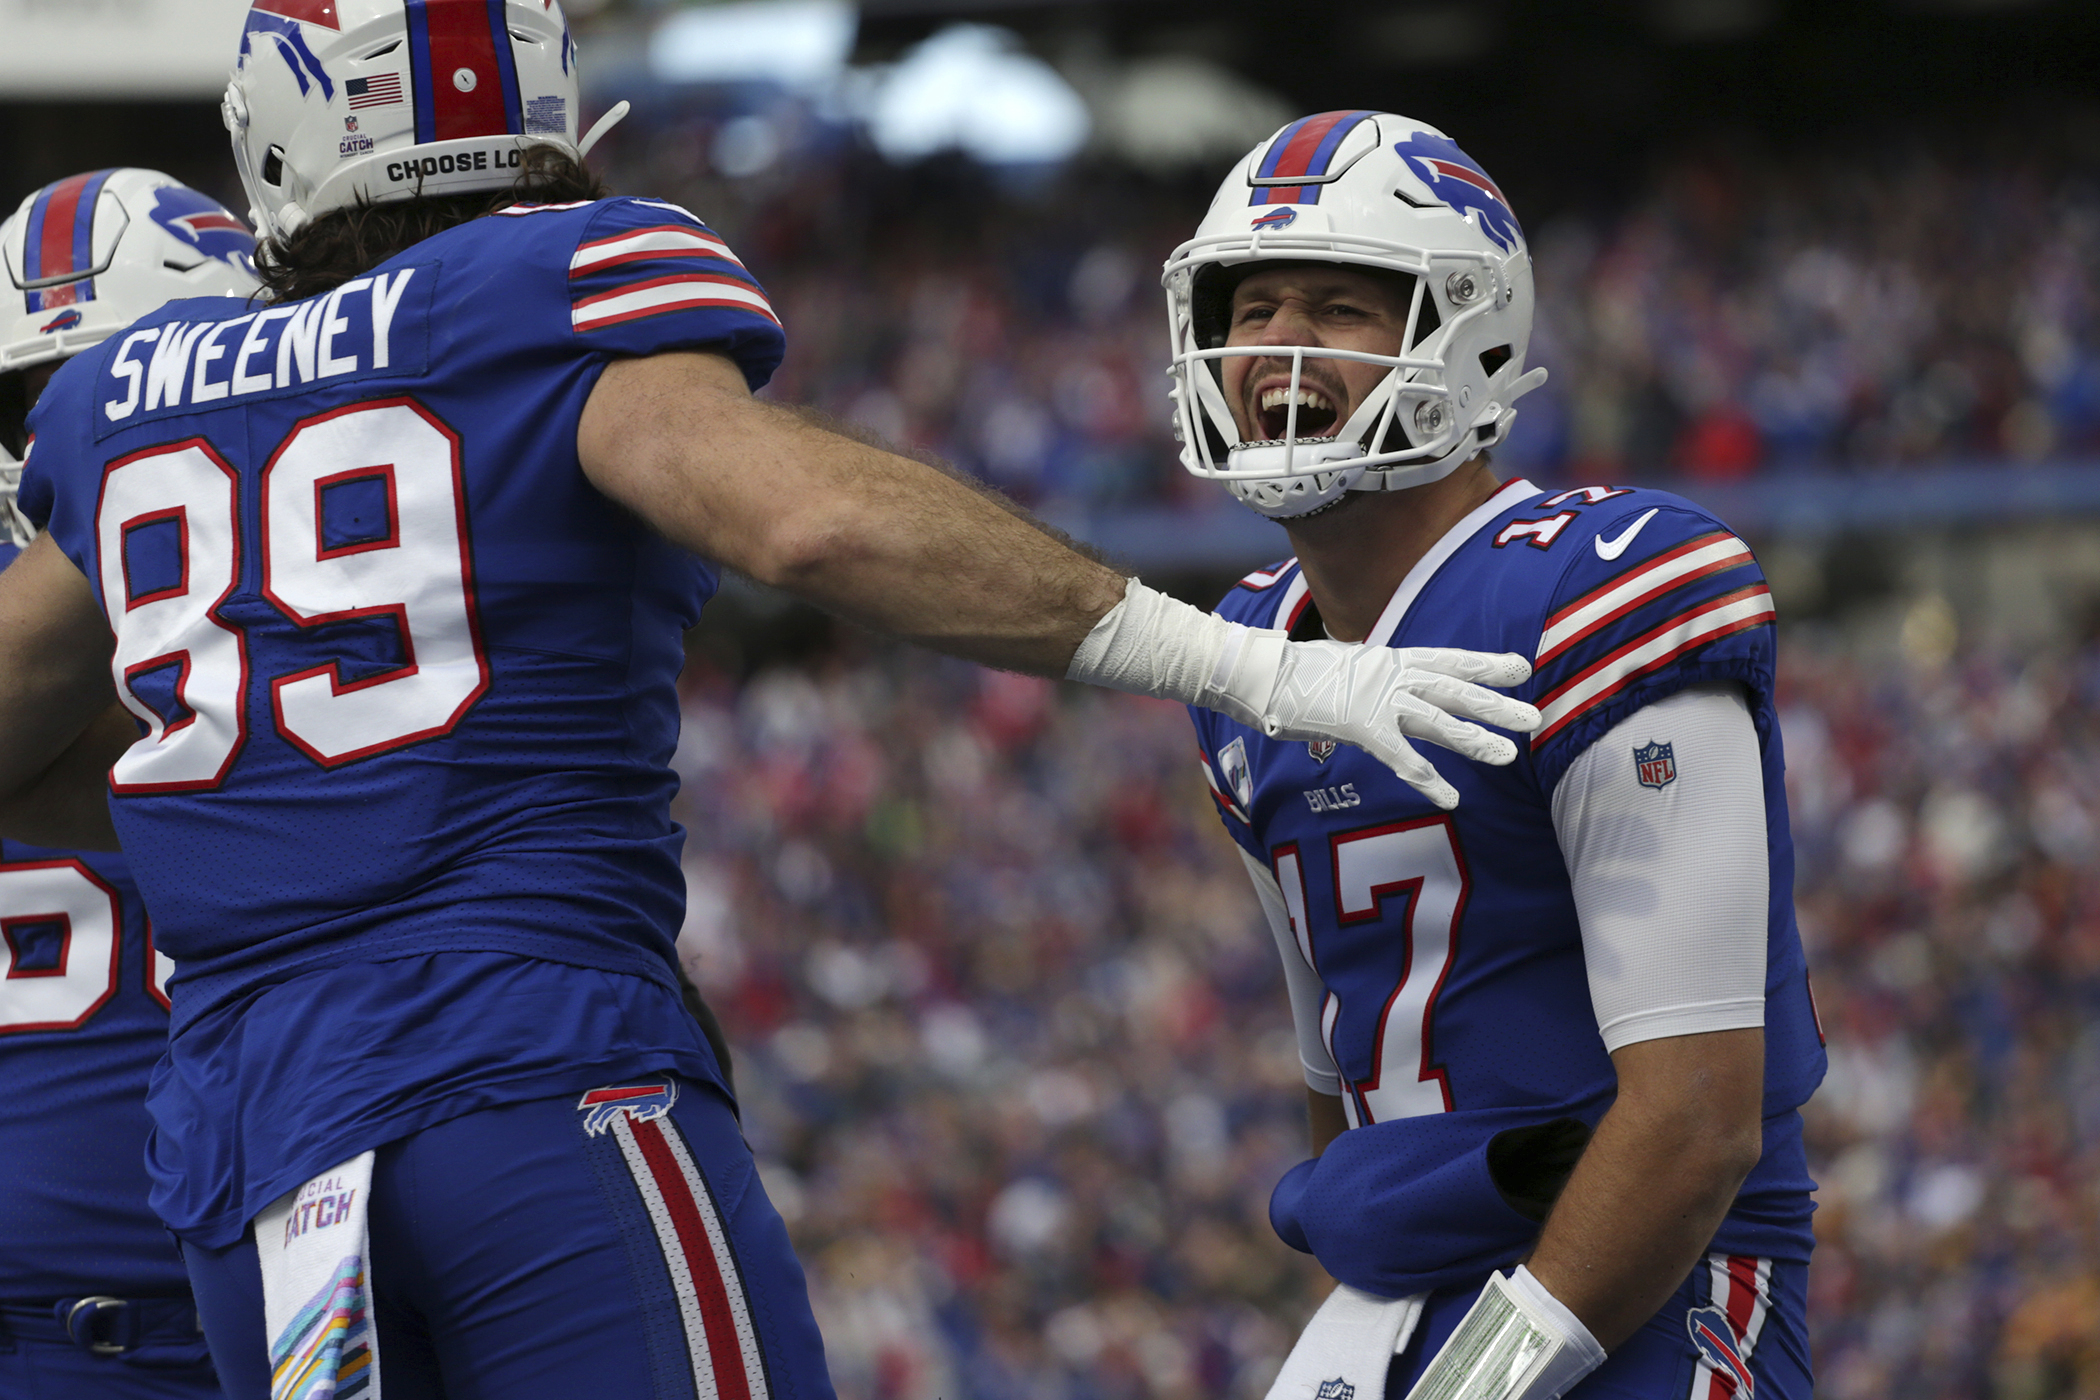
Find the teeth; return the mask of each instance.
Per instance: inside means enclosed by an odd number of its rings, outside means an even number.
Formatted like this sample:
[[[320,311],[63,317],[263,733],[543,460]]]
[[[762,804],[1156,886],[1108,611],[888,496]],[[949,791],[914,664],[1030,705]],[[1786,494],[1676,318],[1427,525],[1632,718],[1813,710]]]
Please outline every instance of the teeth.
[[[1333,405],[1325,396],[1315,389],[1301,387],[1297,392],[1298,407],[1333,411]],[[1265,391],[1260,397],[1259,406],[1263,411],[1288,405],[1291,401],[1291,391],[1284,386]]]

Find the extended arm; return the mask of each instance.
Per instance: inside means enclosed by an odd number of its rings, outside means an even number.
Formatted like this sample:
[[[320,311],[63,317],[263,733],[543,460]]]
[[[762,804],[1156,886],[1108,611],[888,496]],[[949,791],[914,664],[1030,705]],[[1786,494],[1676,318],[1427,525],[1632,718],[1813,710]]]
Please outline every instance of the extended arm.
[[[1690,689],[1639,711],[1597,740],[1569,768],[1553,794],[1553,816],[1580,920],[1592,1006],[1618,1076],[1617,1094],[1556,1201],[1531,1258],[1510,1277],[1494,1275],[1411,1395],[1450,1394],[1469,1400],[1553,1400],[1575,1384],[1656,1313],[1704,1254],[1761,1153],[1765,952],[1769,919],[1768,849],[1759,743],[1740,690],[1727,685]],[[1519,1334],[1537,1348],[1532,1371],[1515,1387],[1465,1360],[1485,1337]],[[1676,766],[1658,788],[1641,784],[1634,751],[1658,740],[1673,745]]]
[[[1554,795],[1554,814],[1581,921],[1593,1004],[1618,1076],[1618,1093],[1547,1222],[1529,1268],[1610,1349],[1652,1316],[1704,1252],[1761,1151],[1765,950],[1769,915],[1768,853],[1759,745],[1742,694],[1731,685],[1688,690],[1639,712],[1601,738],[1571,766]],[[1632,750],[1656,739],[1673,742],[1677,776],[1659,790],[1640,786]]]
[[[114,708],[109,665],[111,638],[85,578],[47,536],[37,539],[0,576],[0,714],[8,718],[0,728],[0,836],[48,846],[115,850],[117,842],[108,811],[107,775],[110,765],[138,736],[137,727],[123,711]]]
[[[1458,715],[1526,733],[1539,723],[1536,709],[1482,687],[1514,685],[1530,674],[1522,658],[1446,650],[1348,647],[1329,642],[1291,643],[1279,631],[1250,630],[1146,588],[1080,553],[1021,513],[939,470],[840,435],[749,396],[740,371],[719,355],[683,351],[615,362],[606,367],[583,413],[576,442],[583,471],[596,486],[676,543],[855,621],[977,662],[1208,706],[1278,738],[1334,738],[1365,747],[1444,808],[1456,805],[1457,792],[1402,736],[1420,737],[1486,763],[1508,763],[1516,746]]]
[[[577,442],[585,472],[596,485],[680,545],[849,619],[981,662],[1040,675],[1063,676],[1082,640],[1125,593],[1126,580],[969,486],[924,464],[829,432],[786,410],[750,398],[740,371],[719,355],[690,353],[617,361],[607,367],[583,415]]]

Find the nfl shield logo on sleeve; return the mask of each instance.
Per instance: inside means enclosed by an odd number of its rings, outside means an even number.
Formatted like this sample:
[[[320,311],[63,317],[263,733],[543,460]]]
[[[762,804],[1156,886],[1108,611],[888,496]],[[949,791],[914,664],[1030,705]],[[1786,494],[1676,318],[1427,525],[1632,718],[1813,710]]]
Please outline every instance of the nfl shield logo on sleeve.
[[[1639,783],[1643,786],[1660,790],[1675,780],[1677,773],[1674,761],[1674,752],[1672,743],[1651,743],[1637,747],[1633,751]]]
[[[1356,1388],[1343,1378],[1339,1377],[1321,1382],[1318,1388],[1316,1400],[1353,1400]]]

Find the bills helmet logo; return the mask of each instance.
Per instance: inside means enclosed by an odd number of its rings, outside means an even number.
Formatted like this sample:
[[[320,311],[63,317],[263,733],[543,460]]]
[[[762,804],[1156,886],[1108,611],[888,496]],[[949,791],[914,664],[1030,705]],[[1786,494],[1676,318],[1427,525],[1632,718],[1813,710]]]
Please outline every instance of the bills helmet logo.
[[[1309,755],[1315,762],[1325,764],[1338,749],[1338,741],[1330,739],[1308,740],[1307,748]]]
[[[155,190],[152,217],[168,234],[195,249],[201,256],[217,259],[251,272],[255,238],[247,226],[209,198],[185,187],[168,186]]]
[[[1524,236],[1506,198],[1482,168],[1447,138],[1419,131],[1393,147],[1436,199],[1460,214],[1474,213],[1483,232],[1506,252],[1514,252]]]
[[[1676,779],[1673,743],[1651,743],[1634,748],[1633,755],[1640,785],[1658,790],[1664,788]]]
[[[1297,210],[1289,206],[1282,206],[1260,215],[1252,220],[1251,227],[1260,230],[1271,230],[1284,228],[1293,223],[1297,216]]]
[[[1251,809],[1253,793],[1251,771],[1243,739],[1236,737],[1219,751],[1219,768],[1243,811]]]
[[[636,1121],[647,1121],[664,1117],[676,1102],[677,1090],[675,1082],[666,1081],[661,1083],[606,1087],[587,1091],[580,1100],[576,1108],[585,1115],[583,1125],[588,1135],[597,1135],[609,1130],[616,1118],[624,1115]]]
[[[50,334],[78,327],[84,319],[82,313],[76,309],[66,309],[38,328],[38,334]]]
[[[1353,1400],[1356,1388],[1340,1376],[1320,1383],[1315,1400]]]
[[[1690,1310],[1686,1318],[1691,1340],[1698,1353],[1717,1375],[1732,1379],[1737,1400],[1750,1400],[1754,1393],[1754,1379],[1739,1350],[1736,1335],[1723,1309],[1717,1306],[1706,1306]]]

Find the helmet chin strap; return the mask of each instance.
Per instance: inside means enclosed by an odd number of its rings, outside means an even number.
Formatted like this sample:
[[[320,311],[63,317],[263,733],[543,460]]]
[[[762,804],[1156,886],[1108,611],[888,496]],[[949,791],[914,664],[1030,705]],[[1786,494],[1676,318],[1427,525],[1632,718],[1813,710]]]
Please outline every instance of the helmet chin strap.
[[[586,157],[599,140],[630,112],[631,104],[626,100],[621,100],[601,116],[591,127],[578,144],[577,153],[579,159]]]

